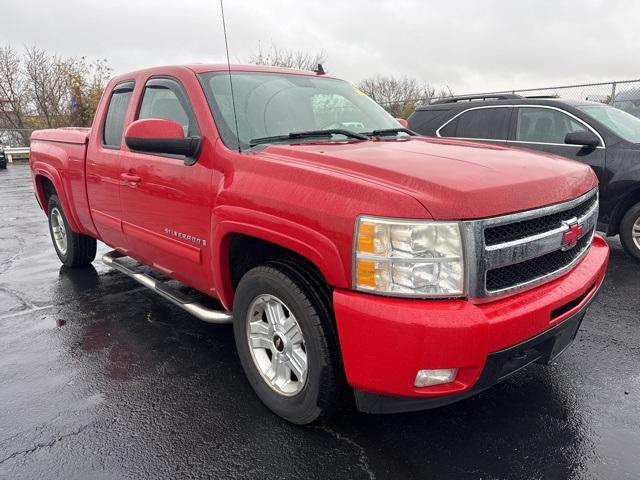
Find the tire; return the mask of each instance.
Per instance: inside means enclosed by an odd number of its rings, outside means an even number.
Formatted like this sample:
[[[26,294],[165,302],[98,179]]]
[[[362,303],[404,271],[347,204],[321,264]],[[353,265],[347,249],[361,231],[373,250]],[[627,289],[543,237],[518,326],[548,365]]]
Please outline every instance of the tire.
[[[294,262],[275,261],[252,269],[243,276],[236,290],[233,311],[234,336],[239,357],[248,380],[257,395],[268,408],[284,419],[295,424],[305,425],[327,416],[340,404],[344,387],[337,337],[332,320],[331,306],[327,302],[326,288],[319,285],[315,276]],[[289,383],[282,384],[276,375],[271,382],[268,377],[279,370],[273,368],[279,358],[289,359],[289,366],[294,366],[297,332],[296,325],[304,342],[298,343],[298,354],[303,350],[306,361],[306,372],[303,382],[296,375],[301,369],[289,368],[289,375],[284,375]],[[282,303],[285,327],[278,326],[273,331],[264,306],[272,303]],[[249,331],[256,324],[269,329],[261,338],[261,342],[272,341],[267,348],[255,350],[251,347]],[[277,334],[282,333],[282,340],[278,343]],[[270,370],[265,373],[265,364]]]
[[[70,228],[63,209],[58,197],[54,194],[49,197],[48,208],[49,229],[53,245],[60,260],[66,267],[83,267],[88,265],[95,259],[97,246],[96,239],[73,231]]]
[[[619,230],[621,243],[625,251],[631,256],[640,262],[640,202],[634,205],[626,212],[621,221]]]

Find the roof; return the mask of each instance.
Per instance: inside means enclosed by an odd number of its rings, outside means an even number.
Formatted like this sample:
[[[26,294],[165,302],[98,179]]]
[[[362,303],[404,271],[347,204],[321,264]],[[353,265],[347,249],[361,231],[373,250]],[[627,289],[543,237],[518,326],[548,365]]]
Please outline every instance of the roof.
[[[330,78],[336,78],[327,74],[319,75],[313,71],[267,66],[244,64],[205,64],[195,63],[197,64],[170,65],[154,67],[125,73],[117,76],[116,80],[123,80],[140,74],[149,73],[154,75],[161,74],[163,71],[179,69],[187,69],[192,71],[197,74],[212,72],[225,72],[229,70],[233,72],[277,73],[295,75],[314,76],[320,76]]]
[[[245,71],[271,73],[279,73],[303,75],[317,76],[316,72],[312,71],[279,67],[248,64],[233,64],[229,65],[225,64],[193,64],[184,66],[192,70],[196,73],[201,73],[219,71],[227,71],[231,68],[231,71]]]
[[[513,105],[545,105],[556,106],[569,105],[574,107],[582,105],[602,105],[602,103],[583,100],[579,100],[560,98],[530,98],[523,97],[519,98],[500,100],[481,100],[465,101],[446,103],[437,103],[426,105],[418,106],[415,111],[434,110],[450,110],[456,108],[465,109],[480,106]]]

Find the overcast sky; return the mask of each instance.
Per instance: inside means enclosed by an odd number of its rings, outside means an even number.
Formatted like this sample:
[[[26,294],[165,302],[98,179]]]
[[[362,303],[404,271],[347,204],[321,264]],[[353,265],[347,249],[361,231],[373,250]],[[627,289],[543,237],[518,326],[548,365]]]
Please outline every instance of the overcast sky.
[[[332,0],[225,0],[231,62],[244,62],[259,44],[326,52],[325,70],[353,82],[378,73],[413,76],[439,87],[448,84],[457,94],[485,91],[640,78],[639,48],[640,44],[640,2],[608,0],[455,1],[397,0],[388,1]],[[0,5],[0,44],[10,43],[16,47],[34,44],[65,56],[105,57],[116,74],[162,63],[219,62],[225,60],[219,0],[1,0]]]

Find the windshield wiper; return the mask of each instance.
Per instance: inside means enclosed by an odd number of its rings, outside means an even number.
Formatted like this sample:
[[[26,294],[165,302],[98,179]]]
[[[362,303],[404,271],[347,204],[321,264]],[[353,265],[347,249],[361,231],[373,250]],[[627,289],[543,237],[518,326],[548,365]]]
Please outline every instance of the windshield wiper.
[[[359,133],[344,129],[329,129],[325,130],[308,131],[296,132],[292,132],[286,135],[281,135],[257,138],[250,140],[249,145],[252,147],[260,144],[307,138],[330,138],[335,135],[340,135],[361,140],[370,140],[368,135]]]
[[[411,136],[419,136],[416,132],[404,127],[399,127],[395,128],[374,130],[370,132],[365,132],[364,135],[376,137],[390,136],[394,136],[399,133],[406,133]]]

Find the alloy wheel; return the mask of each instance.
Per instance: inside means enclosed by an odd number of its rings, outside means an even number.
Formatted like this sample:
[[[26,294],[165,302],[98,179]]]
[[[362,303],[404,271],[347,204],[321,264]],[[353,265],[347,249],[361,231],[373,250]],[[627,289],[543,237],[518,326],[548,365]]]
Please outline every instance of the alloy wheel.
[[[51,229],[56,247],[61,254],[65,256],[67,249],[67,235],[63,217],[61,213],[57,207],[54,207],[51,212]]]
[[[640,249],[640,217],[638,217],[632,227],[632,239],[637,248]]]
[[[276,392],[285,396],[292,396],[301,392],[306,383],[308,371],[308,362],[304,338],[301,328],[291,310],[279,299],[272,295],[265,294],[257,296],[251,303],[247,313],[247,338],[252,359],[263,380]]]

